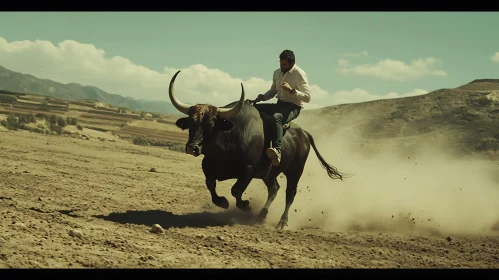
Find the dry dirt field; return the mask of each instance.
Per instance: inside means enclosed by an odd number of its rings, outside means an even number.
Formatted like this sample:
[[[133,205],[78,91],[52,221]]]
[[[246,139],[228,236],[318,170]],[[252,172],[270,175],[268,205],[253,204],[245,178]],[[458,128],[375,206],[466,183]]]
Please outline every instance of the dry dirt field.
[[[355,176],[342,181],[328,179],[312,151],[291,211],[288,231],[278,231],[274,229],[284,208],[285,178],[279,178],[281,188],[272,206],[265,225],[252,225],[254,216],[264,204],[267,194],[264,184],[259,180],[253,180],[243,198],[251,199],[253,213],[243,213],[237,209],[229,190],[235,180],[216,183],[218,193],[227,197],[231,206],[225,210],[213,206],[204,182],[200,164],[203,157],[195,158],[160,147],[137,146],[120,139],[113,142],[92,138],[88,140],[1,129],[0,137],[0,268],[71,268],[82,267],[149,268],[153,267],[180,268],[404,268],[499,268],[499,220],[497,170],[498,162],[450,161],[435,162],[431,157],[411,158],[403,162],[381,156],[366,159],[337,146],[334,153],[327,150],[327,141],[318,137],[318,147],[328,162]],[[153,224],[160,224],[165,231],[157,233],[150,232]]]

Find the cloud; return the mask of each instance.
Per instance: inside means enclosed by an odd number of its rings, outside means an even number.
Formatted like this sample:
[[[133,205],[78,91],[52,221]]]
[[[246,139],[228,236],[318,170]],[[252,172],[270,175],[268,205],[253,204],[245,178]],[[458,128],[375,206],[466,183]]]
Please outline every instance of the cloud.
[[[271,81],[255,77],[245,80],[240,79],[218,69],[199,64],[192,65],[179,69],[165,66],[162,72],[154,71],[142,65],[138,65],[126,58],[118,56],[106,57],[105,51],[91,44],[82,43],[72,40],[65,40],[55,45],[49,41],[43,40],[28,41],[30,40],[8,42],[0,36],[0,65],[17,72],[31,74],[39,78],[52,80],[64,83],[76,83],[98,87],[110,93],[144,99],[169,101],[168,88],[170,80],[177,70],[183,70],[176,79],[175,88],[177,96],[183,102],[192,104],[205,102],[220,106],[239,99],[241,91],[241,83],[243,83],[247,99],[254,99],[258,94],[266,92],[271,86]],[[317,85],[313,84],[309,86],[313,94],[312,103],[328,97],[328,93]],[[269,102],[275,102],[274,98]]]
[[[246,98],[251,99],[255,98],[258,94],[266,92],[270,87],[272,82],[258,77],[254,77],[244,80],[234,77],[227,73],[215,68],[210,68],[201,64],[192,65],[179,69],[171,67],[164,67],[163,71],[159,72],[137,64],[126,58],[118,56],[106,57],[106,52],[91,44],[82,43],[72,40],[65,40],[55,45],[49,41],[43,40],[28,41],[30,40],[8,42],[0,36],[0,65],[14,71],[30,74],[43,79],[49,79],[64,83],[76,83],[95,86],[108,92],[141,99],[169,101],[168,88],[170,80],[177,70],[182,70],[177,79],[175,85],[176,96],[182,101],[189,104],[200,103],[209,103],[220,106],[239,99],[242,82],[246,93]],[[405,94],[389,93],[383,96],[376,95],[360,89],[330,93],[315,84],[311,84],[312,99],[311,103],[305,105],[305,109],[313,109],[336,104],[368,101],[383,98],[392,98],[416,94],[427,93],[423,90],[418,90]],[[342,54],[343,57],[367,56],[367,52]],[[350,61],[343,58],[343,69],[350,67]],[[275,98],[266,102],[276,102]]]
[[[499,52],[496,52],[491,58],[492,61],[498,63],[499,63]]]
[[[355,53],[351,52],[344,53],[339,55],[341,57],[361,57],[368,56],[368,52],[366,51],[361,51],[363,52],[359,52]]]
[[[434,58],[420,58],[416,60],[413,60],[410,65],[402,61],[390,59],[383,59],[375,64],[368,64],[352,65],[350,61],[346,59],[339,59],[337,71],[342,74],[346,75],[350,74],[354,74],[362,76],[368,76],[380,78],[387,80],[404,81],[412,79],[420,78],[424,76],[448,76],[445,71],[438,69],[441,64],[441,60]]]
[[[377,95],[369,92],[363,89],[357,88],[349,91],[347,90],[341,90],[333,93],[330,98],[331,104],[329,105],[335,105],[351,103],[364,102],[382,99],[388,99],[406,97],[421,95],[428,93],[428,91],[421,89],[415,89],[409,92],[399,94],[395,92],[390,92],[384,95]]]

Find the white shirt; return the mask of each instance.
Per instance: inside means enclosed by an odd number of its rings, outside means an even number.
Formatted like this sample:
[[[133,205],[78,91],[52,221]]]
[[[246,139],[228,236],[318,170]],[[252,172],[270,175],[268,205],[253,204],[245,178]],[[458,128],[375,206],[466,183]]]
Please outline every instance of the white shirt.
[[[278,99],[285,102],[290,102],[295,104],[303,108],[305,103],[309,103],[311,99],[307,75],[304,70],[303,70],[295,64],[286,74],[285,80],[283,81],[284,75],[279,67],[273,72],[273,82],[271,88],[264,95],[264,101],[268,100],[272,98],[277,95]],[[294,94],[283,89],[282,90],[280,86],[282,82],[286,82],[290,85],[290,87],[296,90],[296,93]]]

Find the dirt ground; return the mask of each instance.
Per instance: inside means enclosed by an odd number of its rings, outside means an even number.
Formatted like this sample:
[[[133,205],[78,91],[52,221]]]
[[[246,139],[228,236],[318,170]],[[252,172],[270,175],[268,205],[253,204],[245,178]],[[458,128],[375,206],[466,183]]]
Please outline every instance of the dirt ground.
[[[328,215],[317,197],[322,196],[307,177],[303,178],[290,215],[290,228],[287,232],[274,230],[284,208],[285,184],[281,182],[279,193],[271,208],[266,225],[252,225],[253,219],[265,202],[267,192],[262,181],[253,180],[244,197],[251,198],[252,213],[244,213],[235,208],[235,201],[229,192],[234,180],[216,183],[219,194],[227,197],[231,205],[227,211],[212,205],[209,193],[205,186],[200,164],[203,157],[196,158],[162,148],[137,146],[123,141],[110,142],[93,138],[89,140],[19,131],[0,131],[0,268],[47,268],[106,267],[127,268],[137,267],[196,268],[444,268],[450,267],[499,268],[499,232],[495,229],[463,233],[442,230],[422,230],[410,226],[410,216],[405,220],[395,215],[385,217],[387,221],[407,225],[396,227],[365,225],[338,226],[346,225]],[[328,185],[332,192],[347,188],[340,182],[334,181]],[[150,232],[154,224],[160,224],[165,231],[157,233]],[[354,206],[354,202],[345,201],[345,211]],[[313,173],[312,164],[305,172],[311,176],[320,176]],[[379,205],[391,203],[380,198]],[[455,205],[457,210],[468,205]],[[310,158],[316,158],[312,151]]]

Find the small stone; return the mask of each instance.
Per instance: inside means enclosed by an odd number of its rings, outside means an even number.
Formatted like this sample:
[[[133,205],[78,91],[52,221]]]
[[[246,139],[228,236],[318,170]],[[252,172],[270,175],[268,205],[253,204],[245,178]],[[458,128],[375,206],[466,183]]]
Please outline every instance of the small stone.
[[[20,228],[27,228],[27,227],[24,223],[20,222],[13,222],[13,225]]]
[[[81,238],[83,237],[83,233],[81,231],[77,230],[71,229],[68,234],[73,237]]]
[[[156,172],[158,171],[154,168],[152,168],[148,171],[151,172]]]
[[[154,224],[151,229],[150,232],[153,233],[163,233],[164,231],[164,229],[158,224]]]
[[[450,242],[452,241],[451,237],[446,237],[446,239],[449,243]]]
[[[225,241],[225,238],[221,236],[217,236],[218,240],[223,241]]]

